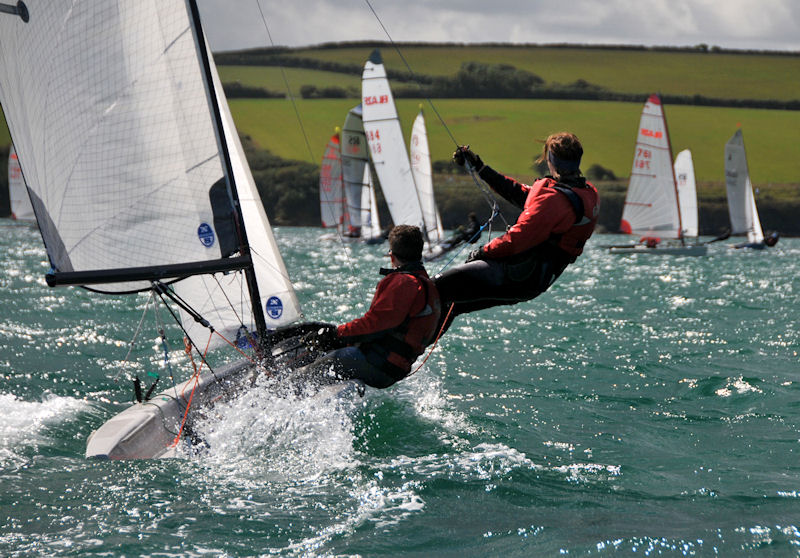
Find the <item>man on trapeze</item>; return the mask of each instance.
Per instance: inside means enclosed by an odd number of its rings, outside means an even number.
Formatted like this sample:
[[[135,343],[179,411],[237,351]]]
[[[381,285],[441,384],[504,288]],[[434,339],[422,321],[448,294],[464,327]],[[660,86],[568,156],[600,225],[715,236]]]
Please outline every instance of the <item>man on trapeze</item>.
[[[574,134],[563,132],[550,135],[546,140],[538,162],[546,161],[551,174],[537,180],[530,187],[500,174],[487,165],[466,146],[459,147],[452,156],[455,163],[461,166],[468,164],[494,191],[523,211],[506,233],[470,253],[465,263],[454,267],[434,277],[442,302],[443,330],[447,329],[455,316],[500,305],[508,305],[532,299],[548,289],[570,263],[575,261],[595,228],[599,212],[598,190],[582,176],[579,168],[583,150],[580,142]]]
[[[422,264],[423,236],[418,226],[398,225],[388,235],[392,268],[379,270],[384,277],[378,284],[370,308],[363,316],[341,325],[319,324],[303,337],[303,344],[317,350],[329,351],[292,374],[292,379],[302,384],[311,383],[317,385],[352,379],[357,379],[372,387],[385,389],[410,374],[412,364],[435,339],[441,312],[439,293]]]

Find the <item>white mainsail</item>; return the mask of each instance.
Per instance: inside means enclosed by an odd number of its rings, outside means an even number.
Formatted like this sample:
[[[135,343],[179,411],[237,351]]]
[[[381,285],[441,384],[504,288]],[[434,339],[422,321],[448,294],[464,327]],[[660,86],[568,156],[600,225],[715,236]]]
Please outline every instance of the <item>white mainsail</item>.
[[[49,259],[56,273],[85,272],[92,275],[122,269],[157,269],[163,280],[191,274],[204,267],[238,266],[230,256],[238,251],[233,212],[227,192],[225,166],[189,11],[184,0],[172,0],[149,4],[146,10],[138,3],[98,0],[94,2],[27,2],[28,22],[15,15],[0,13],[0,99],[25,175]],[[126,271],[118,275],[133,277],[130,282],[101,285],[104,292],[149,288],[149,281],[135,281],[139,277]]]
[[[423,112],[421,108],[419,113],[415,119],[412,130],[409,146],[411,166],[423,213],[427,237],[431,244],[437,244],[445,239],[440,215],[435,200],[433,185],[431,162],[429,146]]]
[[[692,158],[690,150],[686,149],[678,153],[675,159],[674,169],[680,206],[680,212],[682,227],[682,237],[697,237],[699,234],[698,211],[696,188],[696,182]]]
[[[375,50],[365,64],[362,77],[362,90],[363,122],[371,157],[385,199],[395,225],[404,224],[418,226],[422,231],[426,230],[422,209],[418,196],[397,112],[383,63],[379,51]]]
[[[12,143],[9,151],[8,170],[9,202],[10,200],[11,215],[12,219],[31,221],[35,220],[33,210],[15,148]]]
[[[330,228],[337,227],[341,230],[347,220],[343,184],[343,169],[339,135],[337,131],[329,140],[324,152],[320,170],[320,181],[319,186],[321,219],[323,228]]]
[[[681,218],[678,201],[669,137],[660,97],[655,94],[650,96],[643,109],[638,130],[632,170],[620,227],[623,232],[669,239],[681,238]]]
[[[742,131],[738,129],[725,146],[725,174],[728,205],[732,234],[746,234],[749,243],[758,243],[764,240],[763,232],[755,203],[752,185],[750,180]]]

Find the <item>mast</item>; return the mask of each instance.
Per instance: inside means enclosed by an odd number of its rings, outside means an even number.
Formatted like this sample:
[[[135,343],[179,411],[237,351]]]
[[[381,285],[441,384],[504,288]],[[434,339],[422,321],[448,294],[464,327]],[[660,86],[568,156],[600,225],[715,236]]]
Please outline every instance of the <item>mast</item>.
[[[680,200],[677,186],[677,182],[674,169],[674,162],[672,154],[671,141],[666,118],[665,108],[663,102],[661,102],[662,117],[665,131],[670,161],[670,167],[672,175],[672,182],[675,193],[675,200],[677,205],[678,221],[678,235],[683,246],[685,243],[683,232],[682,217],[681,213]],[[659,101],[661,97],[659,93]]]
[[[204,68],[206,93],[214,116],[216,137],[224,162],[225,178],[234,214],[241,256],[250,259],[250,250],[239,205],[230,156],[223,132],[222,117],[220,113],[217,96],[214,90],[209,57],[198,8],[195,0],[186,0],[191,14],[192,29],[200,58]],[[244,271],[250,297],[250,301],[259,339],[266,339],[267,329],[266,322],[253,266],[251,261]]]

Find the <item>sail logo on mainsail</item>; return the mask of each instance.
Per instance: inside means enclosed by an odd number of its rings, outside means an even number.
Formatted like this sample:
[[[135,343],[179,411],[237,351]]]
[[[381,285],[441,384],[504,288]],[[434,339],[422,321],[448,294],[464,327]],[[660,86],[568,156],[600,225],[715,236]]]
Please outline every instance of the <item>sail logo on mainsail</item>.
[[[656,139],[658,139],[662,138],[663,134],[663,132],[659,131],[655,131],[644,128],[641,128],[641,134],[646,137],[652,137]]]
[[[213,229],[209,224],[205,223],[201,223],[197,231],[198,237],[200,241],[204,246],[208,248],[213,246],[215,242],[215,235]]]
[[[265,307],[266,314],[271,318],[276,320],[280,318],[283,313],[283,304],[280,298],[276,296],[271,296],[267,301]]]
[[[389,95],[381,95],[379,96],[368,96],[364,97],[363,101],[365,105],[383,104],[389,102]]]

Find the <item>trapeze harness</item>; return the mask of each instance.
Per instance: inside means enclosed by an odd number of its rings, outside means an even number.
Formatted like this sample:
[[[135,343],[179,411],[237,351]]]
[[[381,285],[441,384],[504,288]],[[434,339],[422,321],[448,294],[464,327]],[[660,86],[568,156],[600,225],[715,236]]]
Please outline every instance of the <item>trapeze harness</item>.
[[[424,348],[433,341],[441,312],[441,305],[437,289],[430,278],[412,269],[381,269],[380,273],[385,276],[394,273],[401,273],[412,277],[422,286],[426,303],[422,311],[413,315],[408,315],[400,325],[390,329],[359,337],[360,342],[357,346],[369,363],[383,371],[395,381],[400,380],[409,374],[411,366],[418,356],[424,352]]]

